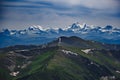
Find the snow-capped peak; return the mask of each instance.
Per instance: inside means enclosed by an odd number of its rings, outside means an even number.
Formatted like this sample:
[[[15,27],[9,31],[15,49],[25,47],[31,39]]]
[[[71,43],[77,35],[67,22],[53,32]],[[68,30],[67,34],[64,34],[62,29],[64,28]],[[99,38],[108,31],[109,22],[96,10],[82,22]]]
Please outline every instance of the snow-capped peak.
[[[84,23],[81,25],[83,29],[93,29],[97,26],[92,25],[88,25],[85,23]]]
[[[3,29],[2,33],[6,34],[10,34],[10,30],[8,29]]]
[[[84,22],[82,25],[78,22],[74,23],[73,23],[71,27],[71,29],[77,29],[78,28],[82,29],[87,26],[86,25]]]
[[[65,29],[61,28],[48,28],[48,29],[44,27],[42,27],[38,25],[32,26],[27,29],[21,30],[13,30],[5,29],[0,32],[0,36],[4,37],[3,40],[2,39],[1,37],[1,41],[8,40],[9,41],[8,39],[10,38],[10,41],[13,41],[13,43],[13,44],[20,43],[18,42],[22,43],[22,42],[20,42],[21,40],[24,41],[25,38],[26,40],[25,42],[23,42],[24,45],[28,40],[28,43],[30,39],[30,44],[34,43],[34,42],[38,44],[38,42],[43,42],[47,43],[47,42],[52,40],[58,37],[63,36],[76,36],[84,39],[91,40],[99,41],[105,43],[116,44],[120,44],[120,30],[119,28],[115,28],[111,26],[107,26],[103,27],[90,25],[84,24],[86,23],[80,24],[78,22],[71,25],[71,26]],[[10,45],[12,43],[10,42],[11,43],[7,45]],[[16,40],[18,41],[14,41],[12,40]],[[5,46],[6,46],[6,45],[2,45]],[[4,42],[0,42],[2,43]],[[15,39],[16,38],[18,39]],[[43,39],[44,38],[46,39]],[[46,40],[47,39],[49,40]]]
[[[84,23],[83,24],[79,26],[82,28],[84,28],[88,26],[86,25],[88,24]]]
[[[34,26],[30,26],[29,29],[30,30],[37,30],[35,29],[43,30],[42,26],[38,25],[32,25]]]
[[[71,29],[81,28],[79,27],[81,26],[77,23],[73,23],[71,27]]]
[[[35,27],[41,30],[43,30],[43,27],[39,25],[35,26]]]

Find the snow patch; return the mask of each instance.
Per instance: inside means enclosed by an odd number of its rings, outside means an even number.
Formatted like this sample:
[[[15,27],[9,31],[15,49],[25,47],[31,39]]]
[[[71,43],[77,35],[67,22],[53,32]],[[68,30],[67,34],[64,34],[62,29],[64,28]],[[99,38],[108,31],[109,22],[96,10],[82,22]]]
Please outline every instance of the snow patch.
[[[118,71],[115,72],[120,74],[120,71],[116,70]]]
[[[17,72],[11,72],[10,75],[13,76],[17,76],[19,73],[19,71],[15,71]]]
[[[17,32],[10,32],[10,35],[13,35]]]
[[[78,54],[71,51],[66,50],[62,50],[63,53],[68,54],[72,54],[77,56]]]
[[[35,30],[39,29],[40,30],[44,30],[42,26],[38,25],[32,25],[34,26],[30,26],[29,29],[31,30]]]
[[[84,50],[80,50],[87,54],[92,50],[90,49],[86,49]]]
[[[89,32],[81,32],[81,34],[87,34]]]
[[[22,50],[14,50],[17,52],[29,51],[30,50],[24,49]]]

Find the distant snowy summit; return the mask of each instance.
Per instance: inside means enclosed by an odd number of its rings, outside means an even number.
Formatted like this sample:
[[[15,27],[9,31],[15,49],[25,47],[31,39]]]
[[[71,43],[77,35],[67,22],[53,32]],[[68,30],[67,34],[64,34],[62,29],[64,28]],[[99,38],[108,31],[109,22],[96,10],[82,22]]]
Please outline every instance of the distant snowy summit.
[[[28,29],[22,30],[15,30],[3,29],[0,33],[4,33],[8,35],[11,35],[20,34],[20,35],[32,33],[33,34],[39,33],[39,35],[43,33],[43,32],[48,33],[61,33],[61,31],[67,32],[71,31],[70,32],[78,33],[82,34],[81,33],[85,34],[83,33],[96,32],[106,32],[110,34],[111,32],[111,34],[114,33],[120,33],[120,29],[114,28],[114,27],[110,25],[104,26],[106,27],[95,26],[91,25],[91,26],[84,23],[81,25],[81,24],[77,22],[78,23],[74,23],[69,27],[65,29],[59,28],[55,29],[57,28],[43,29],[43,27],[39,25],[35,26],[36,25],[28,27]]]
[[[108,25],[104,27],[96,26],[90,25],[84,24],[86,23],[82,24],[82,25],[77,22],[78,23],[73,23],[71,27],[67,29],[78,32],[80,31],[81,32],[85,31],[83,32],[87,31],[85,32],[90,31],[95,31],[106,32],[110,31],[111,32],[120,32],[120,29],[114,28],[113,26],[109,25]]]
[[[114,27],[110,25],[108,25],[104,27],[88,25],[84,23],[85,24],[81,24],[77,22],[78,23],[73,23],[72,25],[65,29],[60,28],[56,29],[52,28],[48,29],[43,29],[43,27],[39,26],[40,25],[28,27],[27,29],[21,30],[14,30],[4,29],[0,32],[0,36],[1,38],[0,42],[4,48],[4,46],[9,46],[11,42],[9,41],[12,41],[14,45],[19,44],[41,44],[46,43],[55,39],[61,36],[77,36],[81,38],[89,40],[98,41],[103,43],[114,44],[120,44],[120,29]]]

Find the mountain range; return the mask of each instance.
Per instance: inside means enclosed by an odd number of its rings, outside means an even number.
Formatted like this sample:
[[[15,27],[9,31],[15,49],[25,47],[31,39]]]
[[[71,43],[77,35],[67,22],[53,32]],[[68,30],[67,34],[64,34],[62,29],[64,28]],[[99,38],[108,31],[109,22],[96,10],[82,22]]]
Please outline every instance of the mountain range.
[[[68,37],[62,36],[53,41],[46,44],[37,46],[35,45],[20,45],[12,46],[0,49],[0,79],[3,80],[120,80],[120,45],[107,44],[103,44],[95,41],[85,40],[75,36]]]
[[[0,44],[1,44],[0,46],[1,48],[4,47],[18,45],[34,45],[45,44],[54,40],[61,36],[68,36],[66,37],[72,36],[76,36],[86,40],[91,40],[101,42],[104,44],[104,43],[111,44],[120,44],[120,29],[116,28],[115,28],[112,26],[108,25],[104,27],[96,26],[90,26],[86,24],[82,24],[82,25],[77,22],[78,23],[73,23],[72,25],[65,29],[57,28],[59,29],[51,29],[53,28],[48,29],[44,29],[40,26],[32,26],[27,29],[21,30],[15,30],[3,29],[0,33]]]

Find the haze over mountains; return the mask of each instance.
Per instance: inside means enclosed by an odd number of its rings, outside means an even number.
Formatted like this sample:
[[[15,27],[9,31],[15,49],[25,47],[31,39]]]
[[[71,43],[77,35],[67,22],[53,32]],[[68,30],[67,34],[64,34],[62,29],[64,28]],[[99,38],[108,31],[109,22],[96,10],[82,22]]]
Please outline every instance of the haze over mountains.
[[[65,29],[57,28],[59,29],[51,29],[53,28],[48,29],[44,29],[40,26],[32,26],[27,29],[21,30],[13,30],[5,29],[0,32],[0,38],[1,36],[0,45],[1,43],[0,47],[3,47],[15,45],[27,45],[34,44],[32,45],[36,44],[34,45],[44,44],[54,40],[59,37],[62,36],[77,36],[84,39],[89,40],[97,41],[99,42],[111,44],[120,44],[120,29],[116,28],[115,28],[112,26],[108,25],[104,27],[96,26],[90,26],[86,24],[82,24],[82,25],[77,22],[78,23],[74,23],[69,27]]]

